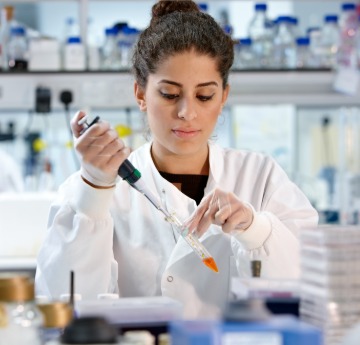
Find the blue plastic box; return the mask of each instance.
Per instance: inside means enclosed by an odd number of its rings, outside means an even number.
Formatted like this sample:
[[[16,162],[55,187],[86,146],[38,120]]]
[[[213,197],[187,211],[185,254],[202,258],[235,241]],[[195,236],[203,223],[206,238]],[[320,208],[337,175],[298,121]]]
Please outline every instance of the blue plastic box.
[[[293,317],[289,316],[282,316],[280,317],[272,317],[269,321],[263,322],[228,322],[200,320],[201,321],[172,321],[169,325],[172,345],[323,345],[323,336],[320,330]]]

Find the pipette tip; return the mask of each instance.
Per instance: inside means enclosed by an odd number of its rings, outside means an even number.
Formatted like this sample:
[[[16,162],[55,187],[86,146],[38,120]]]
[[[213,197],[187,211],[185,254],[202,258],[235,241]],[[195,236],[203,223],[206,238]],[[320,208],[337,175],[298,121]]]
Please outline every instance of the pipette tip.
[[[212,257],[207,257],[209,258],[206,258],[202,260],[205,265],[215,272],[218,273],[219,271],[215,261]]]

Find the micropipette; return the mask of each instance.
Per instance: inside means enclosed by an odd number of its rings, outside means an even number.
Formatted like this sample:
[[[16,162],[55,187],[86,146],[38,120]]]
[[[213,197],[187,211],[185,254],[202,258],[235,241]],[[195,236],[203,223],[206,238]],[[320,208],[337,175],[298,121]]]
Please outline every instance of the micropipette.
[[[162,207],[160,203],[153,193],[148,188],[141,177],[141,173],[136,169],[127,158],[120,166],[118,170],[118,175],[124,180],[129,183],[129,185],[145,196],[151,203],[154,206],[165,215],[165,220],[172,224],[178,233],[183,237],[186,242],[198,256],[202,260],[204,264],[215,272],[218,272],[218,268],[214,259],[204,246],[194,234],[190,233],[188,228],[182,224],[182,223],[175,215],[170,213]],[[100,117],[98,116],[89,124],[87,124],[86,117],[82,118],[78,123],[80,125],[86,125],[80,134],[94,124],[99,121]]]

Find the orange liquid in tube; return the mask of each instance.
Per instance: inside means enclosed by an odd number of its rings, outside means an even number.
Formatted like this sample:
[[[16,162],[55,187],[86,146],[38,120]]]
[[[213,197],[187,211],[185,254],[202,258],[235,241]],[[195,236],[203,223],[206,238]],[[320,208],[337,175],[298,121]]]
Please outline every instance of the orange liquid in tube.
[[[215,261],[212,257],[208,257],[210,258],[206,258],[202,260],[205,265],[215,272],[218,273],[219,271]]]

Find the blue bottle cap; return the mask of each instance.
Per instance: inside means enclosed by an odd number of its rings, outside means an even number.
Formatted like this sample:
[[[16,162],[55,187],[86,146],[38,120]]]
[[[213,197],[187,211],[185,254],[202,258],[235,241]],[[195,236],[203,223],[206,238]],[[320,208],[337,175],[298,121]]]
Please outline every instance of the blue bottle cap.
[[[324,20],[326,23],[331,22],[337,23],[338,19],[338,16],[336,15],[326,15],[324,19]]]
[[[205,12],[209,11],[208,10],[208,4],[206,3],[199,3],[198,6],[200,10],[200,11]]]
[[[351,10],[355,10],[355,4],[353,3],[343,3],[342,6],[342,10],[345,11]]]
[[[245,46],[249,46],[253,43],[252,42],[251,38],[242,38],[244,39],[239,39],[239,44]]]
[[[296,39],[296,42],[298,46],[308,46],[310,43],[310,39],[307,37],[300,37]]]
[[[266,11],[267,9],[267,5],[264,3],[258,3],[256,4],[255,5],[255,11]]]
[[[18,26],[14,27],[12,27],[10,32],[11,32],[12,35],[16,35],[20,36],[21,35],[25,35],[25,31],[24,27]]]
[[[108,36],[116,36],[117,32],[116,28],[112,27],[110,28],[106,28],[105,31],[105,35]]]
[[[77,36],[72,36],[74,37],[69,37],[67,41],[68,44],[80,44],[81,42],[81,38]]]
[[[291,23],[291,18],[288,16],[279,16],[277,19],[277,24],[282,23]]]
[[[225,24],[224,26],[223,24],[223,29],[225,33],[231,35],[231,34],[233,30],[232,26],[230,25]]]

